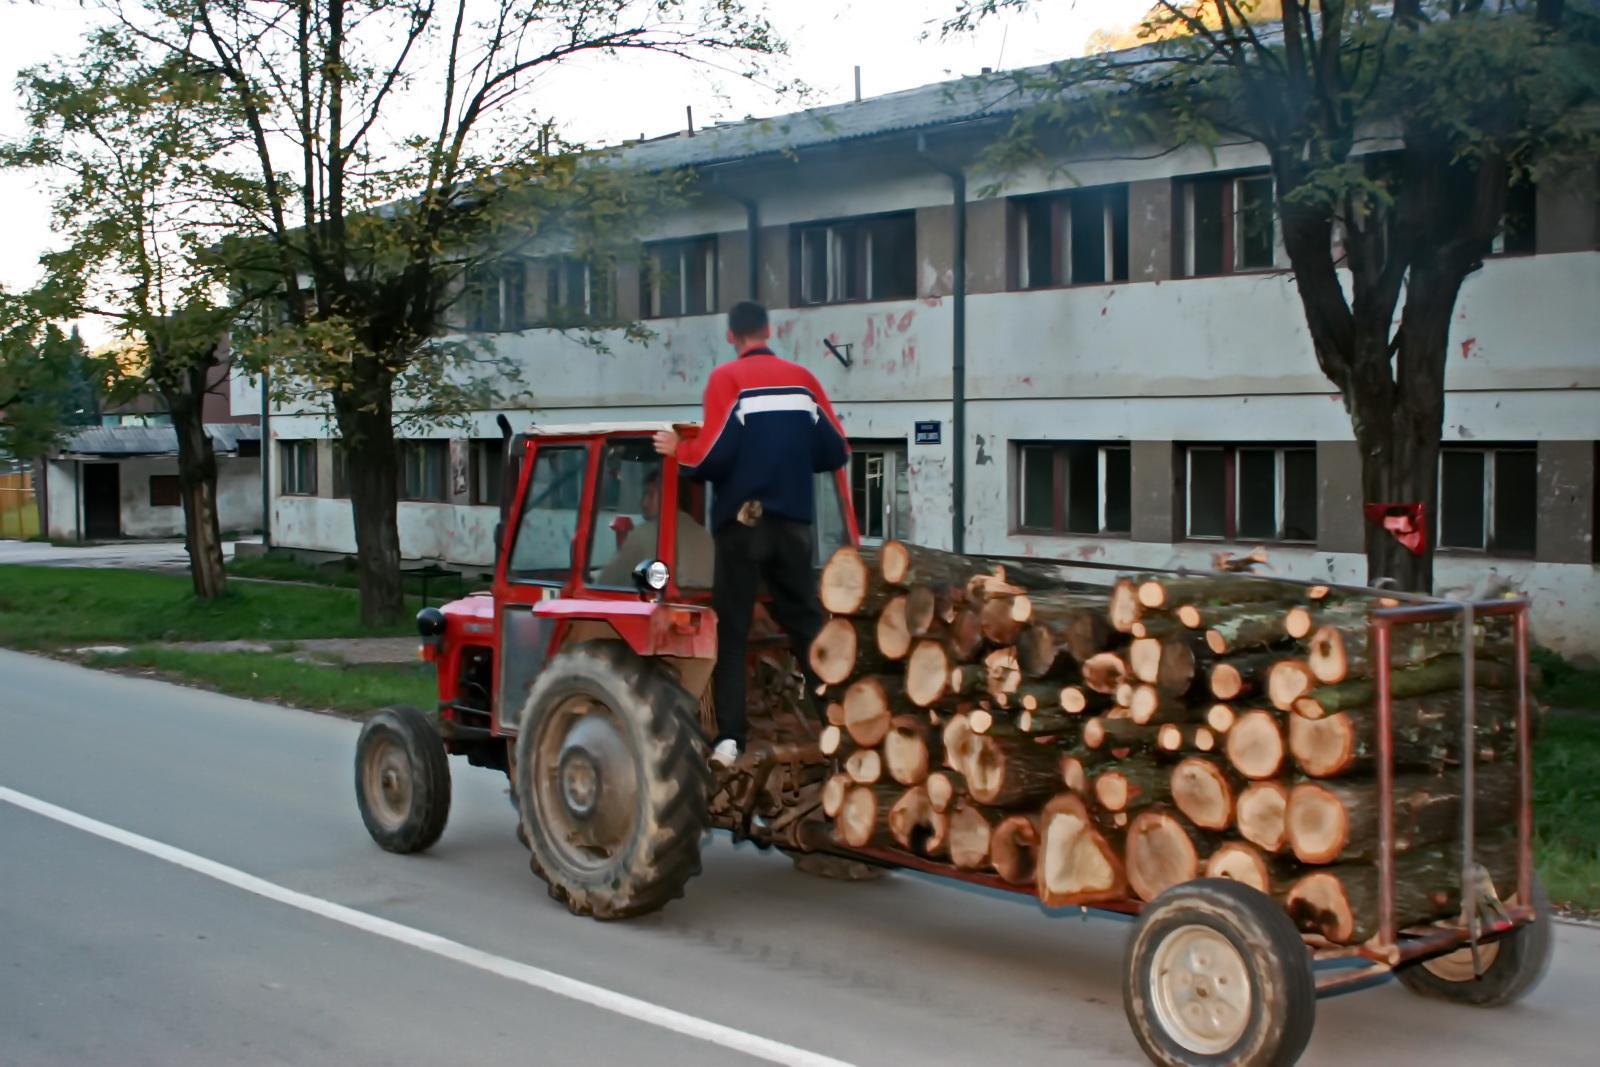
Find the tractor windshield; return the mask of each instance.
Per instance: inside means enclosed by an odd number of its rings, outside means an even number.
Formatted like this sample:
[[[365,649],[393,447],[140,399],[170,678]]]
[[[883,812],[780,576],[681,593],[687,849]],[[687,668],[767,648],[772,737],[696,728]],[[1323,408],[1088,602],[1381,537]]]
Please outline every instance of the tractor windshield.
[[[658,558],[661,520],[663,463],[646,438],[613,441],[605,448],[590,545],[588,582],[592,587],[632,589],[631,573],[637,564]],[[712,582],[712,541],[704,525],[693,512],[693,501],[699,497],[680,479],[676,559],[667,561],[681,589],[710,589]]]

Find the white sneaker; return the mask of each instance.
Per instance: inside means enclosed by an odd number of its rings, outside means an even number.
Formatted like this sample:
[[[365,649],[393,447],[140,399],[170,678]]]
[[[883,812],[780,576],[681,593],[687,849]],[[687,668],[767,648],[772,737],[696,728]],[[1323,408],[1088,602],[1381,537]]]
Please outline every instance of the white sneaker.
[[[729,767],[739,758],[741,751],[739,743],[732,739],[724,739],[716,744],[712,752],[710,759],[713,764],[722,767]]]

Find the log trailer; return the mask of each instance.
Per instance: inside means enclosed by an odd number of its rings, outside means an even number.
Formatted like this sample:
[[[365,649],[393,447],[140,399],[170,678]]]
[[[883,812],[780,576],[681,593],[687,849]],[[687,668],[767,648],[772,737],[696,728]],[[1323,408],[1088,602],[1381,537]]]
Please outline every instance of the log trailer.
[[[1122,975],[1126,1014],[1139,1043],[1156,1064],[1293,1064],[1310,1038],[1317,998],[1394,974],[1413,992],[1468,1004],[1496,1006],[1523,997],[1545,972],[1552,946],[1547,900],[1533,871],[1528,601],[1461,602],[1231,575],[1145,574],[1106,589],[1099,574],[1033,561],[980,560],[896,544],[860,550],[844,473],[818,477],[822,602],[835,616],[806,655],[815,677],[808,683],[787,643],[758,610],[748,654],[750,742],[736,765],[719,771],[707,762],[715,640],[703,490],[651,450],[652,424],[549,427],[508,435],[493,588],[418,614],[422,658],[437,665],[437,709],[387,708],[364,724],[354,757],[357,804],[372,839],[394,853],[422,852],[438,840],[449,816],[451,754],[507,774],[532,872],[575,914],[617,920],[662,908],[699,872],[702,839],[711,828],[802,858],[921,871],[1033,897],[1046,908],[1085,907],[1138,916]]]

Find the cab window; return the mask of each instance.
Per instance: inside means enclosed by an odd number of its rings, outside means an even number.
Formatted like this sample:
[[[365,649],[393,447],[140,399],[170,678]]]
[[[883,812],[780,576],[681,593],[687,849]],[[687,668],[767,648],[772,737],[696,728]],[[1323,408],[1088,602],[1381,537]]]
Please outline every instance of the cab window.
[[[816,563],[819,567],[828,560],[837,549],[850,543],[850,531],[845,517],[846,503],[842,497],[838,477],[834,471],[815,475],[814,497],[815,501],[816,529],[815,533]]]
[[[570,577],[587,467],[588,449],[583,446],[542,446],[537,451],[508,566],[508,576],[514,580],[563,583]]]
[[[665,465],[647,440],[631,440],[608,443],[604,454],[588,559],[588,582],[593,587],[632,590],[632,570],[640,563],[658,558],[664,494],[662,480]],[[687,479],[679,479],[676,559],[666,561],[682,589],[708,589],[712,584],[712,547],[709,533],[690,511],[700,495],[693,492]]]

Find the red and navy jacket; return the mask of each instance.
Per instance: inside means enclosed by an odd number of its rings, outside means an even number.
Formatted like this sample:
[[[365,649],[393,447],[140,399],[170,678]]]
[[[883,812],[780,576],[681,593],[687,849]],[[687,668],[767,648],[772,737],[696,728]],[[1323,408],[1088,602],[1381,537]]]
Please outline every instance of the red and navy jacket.
[[[781,358],[765,347],[756,347],[714,370],[704,392],[702,434],[681,444],[677,456],[686,473],[715,487],[711,528],[716,531],[735,520],[740,507],[747,501],[760,501],[765,515],[805,524],[814,522],[814,474],[839,470],[849,459],[849,447],[842,428],[822,387],[810,370]]]

